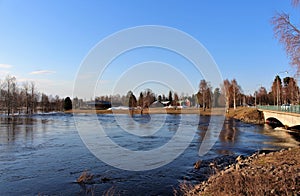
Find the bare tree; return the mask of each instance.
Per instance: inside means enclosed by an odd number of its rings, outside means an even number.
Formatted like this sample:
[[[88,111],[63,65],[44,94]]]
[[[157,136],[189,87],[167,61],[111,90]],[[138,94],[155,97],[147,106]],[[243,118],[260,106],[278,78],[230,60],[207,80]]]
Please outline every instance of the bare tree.
[[[299,5],[300,4],[300,0],[292,0],[292,3],[295,7]]]
[[[49,99],[47,95],[43,93],[42,92],[41,101],[41,107],[43,112],[48,112],[50,108],[49,109],[50,104],[49,103]]]
[[[16,78],[9,75],[7,75],[5,79],[5,87],[4,85],[5,91],[5,105],[7,113],[7,115],[9,115],[14,111],[12,111],[14,106],[13,105],[14,102],[13,95],[16,89],[15,90],[16,84]]]
[[[147,89],[144,94],[143,108],[149,108],[152,103],[156,101],[155,95],[152,91],[151,89]]]
[[[259,88],[257,96],[259,103],[259,105],[264,105],[268,104],[269,100],[268,99],[268,93],[265,87],[264,88],[263,86]]]
[[[173,104],[171,104],[177,108],[179,100],[178,94],[176,92],[174,93],[174,97]]]
[[[228,111],[228,110],[230,106],[230,97],[231,99],[230,92],[230,87],[231,85],[228,79],[226,79],[225,81],[224,79],[222,90],[222,92],[225,96],[225,107],[227,111]]]
[[[279,42],[283,44],[286,52],[288,56],[290,59],[290,64],[296,66],[298,74],[300,73],[300,30],[291,22],[289,14],[285,13],[277,13],[272,19],[273,28],[275,36],[279,41]],[[298,6],[300,1],[300,0],[293,0],[292,2],[294,6]]]
[[[212,88],[208,83],[207,88],[205,95],[206,96],[205,99],[206,104],[206,108],[211,108],[212,106],[213,93],[212,92]]]
[[[5,83],[0,80],[0,104],[1,112],[3,112],[3,109],[5,105],[4,100],[5,100],[5,96],[3,95],[5,95],[4,90]]]
[[[23,83],[23,91],[25,96],[25,100],[26,114],[29,114],[29,97],[30,99],[29,92],[29,85],[27,81]]]
[[[236,79],[233,79],[231,82],[231,88],[233,95],[232,93],[233,99],[233,105],[235,111],[236,109],[237,95],[238,95],[240,91],[239,88],[238,84],[237,83]]]
[[[207,82],[204,79],[200,81],[199,88],[199,92],[198,99],[200,106],[202,101],[202,103],[202,105],[204,112],[207,106],[206,105],[207,101],[206,103],[207,94],[208,86]],[[202,100],[200,99],[202,98]],[[201,100],[201,103],[200,101]]]
[[[137,105],[137,100],[135,96],[132,91],[129,91],[127,95],[128,99],[128,107],[131,108],[138,106]]]
[[[31,109],[30,113],[33,114],[35,112],[37,100],[36,90],[35,83],[33,81],[30,83],[31,99]]]
[[[138,101],[138,105],[141,107],[143,107],[144,103],[144,96],[142,92],[141,91],[139,97]]]
[[[54,100],[55,102],[55,111],[62,111],[63,109],[63,104],[61,103],[63,103],[61,99],[60,99],[58,95],[56,95]],[[80,102],[79,104],[79,109],[80,107]]]
[[[12,113],[14,113],[18,112],[18,110],[21,104],[19,101],[20,101],[19,98],[19,90],[17,86],[16,80],[15,78],[12,84],[11,95],[12,95],[11,99],[12,105],[11,104]]]

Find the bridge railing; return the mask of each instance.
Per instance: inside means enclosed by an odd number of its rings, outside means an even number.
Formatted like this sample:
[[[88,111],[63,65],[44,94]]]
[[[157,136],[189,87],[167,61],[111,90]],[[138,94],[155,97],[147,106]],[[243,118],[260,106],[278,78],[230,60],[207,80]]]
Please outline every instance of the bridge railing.
[[[278,111],[287,112],[296,113],[300,114],[300,105],[289,105],[291,106],[284,105],[280,106],[266,105],[258,105],[257,107],[258,109],[269,110]]]

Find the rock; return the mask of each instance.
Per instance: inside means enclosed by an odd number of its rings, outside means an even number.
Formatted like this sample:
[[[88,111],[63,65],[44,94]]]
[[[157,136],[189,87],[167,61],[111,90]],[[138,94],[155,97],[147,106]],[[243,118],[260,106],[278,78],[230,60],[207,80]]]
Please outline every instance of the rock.
[[[273,189],[269,192],[272,194],[276,193],[275,192],[275,189]]]
[[[259,153],[259,157],[262,157],[266,155],[265,153],[261,153],[260,155]]]
[[[212,162],[208,165],[211,167],[215,167],[216,165],[216,164]]]

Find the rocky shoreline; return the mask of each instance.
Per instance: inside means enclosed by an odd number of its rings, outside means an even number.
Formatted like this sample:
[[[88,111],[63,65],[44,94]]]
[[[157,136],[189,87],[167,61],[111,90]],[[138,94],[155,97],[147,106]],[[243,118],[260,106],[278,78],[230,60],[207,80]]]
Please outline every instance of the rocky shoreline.
[[[232,160],[228,162],[227,166],[214,162],[210,163],[210,168],[215,172],[207,180],[194,186],[187,185],[183,184],[181,187],[181,194],[184,195],[300,195],[300,147],[296,147],[273,152],[267,152],[255,153],[249,157],[238,156],[232,164]],[[207,164],[202,165],[200,160],[194,164],[195,169],[199,170],[203,167],[207,167]]]

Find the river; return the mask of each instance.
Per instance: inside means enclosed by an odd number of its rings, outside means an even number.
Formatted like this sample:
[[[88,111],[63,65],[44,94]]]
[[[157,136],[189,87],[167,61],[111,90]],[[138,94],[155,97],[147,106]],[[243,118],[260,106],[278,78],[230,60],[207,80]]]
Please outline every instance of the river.
[[[73,115],[69,114],[55,113],[51,114],[39,114],[28,117],[24,116],[9,118],[2,116],[0,122],[0,195],[74,195],[101,194],[108,192],[123,195],[172,195],[174,190],[178,188],[179,184],[185,181],[193,183],[201,179],[201,171],[195,171],[192,164],[199,160],[198,152],[200,144],[206,132],[210,117],[195,115],[185,115],[183,119],[181,115],[164,115],[154,114],[150,116],[143,117],[136,115],[134,121],[141,125],[138,130],[157,128],[156,123],[149,124],[150,119],[158,119],[163,123],[151,137],[139,136],[132,137],[132,134],[124,133],[120,124],[126,125],[128,129],[135,129],[128,123],[132,117],[124,114],[115,116],[111,114],[97,115],[97,119],[113,141],[124,148],[137,151],[157,148],[168,142],[177,131],[178,127],[191,129],[195,130],[195,135],[185,151],[173,161],[161,167],[146,171],[129,171],[116,168],[100,160],[88,150],[77,131],[74,120]],[[299,134],[282,130],[275,130],[267,125],[258,125],[248,124],[232,119],[225,119],[223,128],[214,146],[205,156],[201,157],[202,160],[210,160],[227,156],[248,155],[259,150],[277,150],[284,147],[291,147],[299,145]],[[84,185],[77,184],[76,179],[85,171],[92,173],[96,180],[90,184]],[[80,118],[82,123],[91,121],[90,114],[82,114]]]

